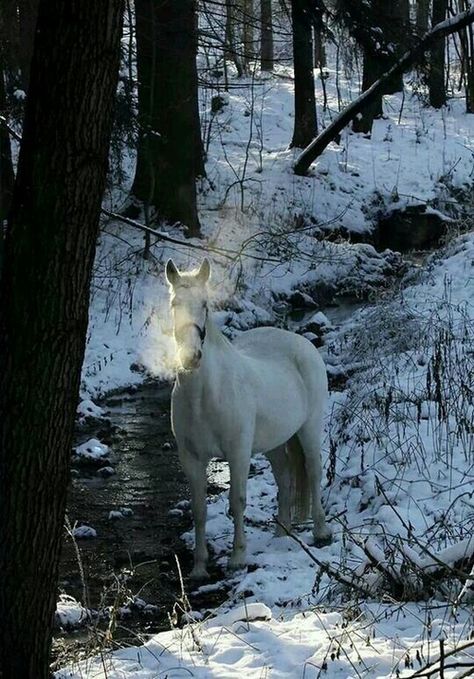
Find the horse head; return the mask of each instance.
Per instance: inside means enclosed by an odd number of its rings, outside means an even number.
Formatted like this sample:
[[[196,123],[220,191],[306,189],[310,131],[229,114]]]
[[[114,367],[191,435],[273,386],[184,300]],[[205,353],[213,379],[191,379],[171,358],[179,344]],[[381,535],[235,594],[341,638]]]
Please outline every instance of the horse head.
[[[206,325],[208,314],[208,298],[207,285],[210,275],[210,264],[207,257],[202,263],[198,271],[180,273],[172,260],[168,260],[166,267],[166,278],[170,286],[171,305],[174,327],[174,334],[178,349],[178,358],[181,368],[186,371],[191,371],[198,368],[201,361],[203,347],[206,335]]]

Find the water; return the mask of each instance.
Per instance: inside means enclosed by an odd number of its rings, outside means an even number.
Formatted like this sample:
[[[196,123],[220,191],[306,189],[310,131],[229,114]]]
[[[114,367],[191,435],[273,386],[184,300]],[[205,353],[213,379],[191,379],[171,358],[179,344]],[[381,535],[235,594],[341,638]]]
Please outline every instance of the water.
[[[134,393],[109,398],[102,404],[109,412],[114,433],[97,431],[78,432],[81,439],[94,435],[109,444],[112,452],[110,462],[116,473],[105,479],[98,476],[94,468],[77,468],[69,491],[68,514],[71,524],[77,521],[93,527],[97,532],[97,538],[78,540],[81,564],[79,566],[74,543],[68,536],[65,540],[61,564],[60,587],[83,602],[84,583],[87,591],[87,606],[97,609],[113,604],[117,597],[117,590],[126,588],[158,608],[146,616],[156,630],[168,625],[167,615],[180,592],[179,576],[174,554],[178,556],[185,577],[191,568],[191,554],[185,547],[179,535],[192,527],[190,512],[185,508],[181,516],[170,516],[169,511],[180,501],[189,496],[188,485],[181,469],[170,429],[170,384],[155,384],[142,387]],[[226,485],[227,471],[215,465],[211,472],[209,492],[219,492]],[[134,513],[126,518],[111,520],[108,512],[128,508]],[[117,576],[126,578],[125,585],[117,589]]]

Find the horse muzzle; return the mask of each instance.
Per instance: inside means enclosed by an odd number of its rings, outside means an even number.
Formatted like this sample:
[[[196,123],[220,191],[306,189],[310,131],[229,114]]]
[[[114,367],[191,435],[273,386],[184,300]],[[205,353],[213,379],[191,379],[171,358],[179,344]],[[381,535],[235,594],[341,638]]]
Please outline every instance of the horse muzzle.
[[[203,351],[199,350],[192,354],[180,355],[180,360],[182,367],[185,371],[192,371],[198,368],[200,364],[202,356],[202,352]]]

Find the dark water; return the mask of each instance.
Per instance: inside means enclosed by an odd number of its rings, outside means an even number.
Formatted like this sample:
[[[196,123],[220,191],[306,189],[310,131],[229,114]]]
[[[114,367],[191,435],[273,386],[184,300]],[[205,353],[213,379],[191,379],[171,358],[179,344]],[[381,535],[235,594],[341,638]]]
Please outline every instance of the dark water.
[[[97,468],[76,466],[69,493],[68,512],[70,523],[86,524],[97,531],[97,538],[76,540],[80,555],[81,566],[72,540],[66,536],[62,555],[60,585],[65,592],[84,602],[84,583],[87,595],[87,606],[97,610],[109,605],[124,603],[127,591],[158,608],[146,612],[135,610],[135,618],[148,620],[147,628],[156,629],[169,626],[167,616],[181,590],[175,556],[179,559],[184,577],[191,570],[191,555],[180,538],[181,534],[192,527],[191,515],[186,506],[181,516],[170,516],[169,511],[180,501],[189,496],[187,483],[181,470],[170,428],[170,385],[145,385],[135,392],[110,398],[101,404],[109,413],[112,429],[108,430],[99,424],[78,432],[78,442],[93,436],[110,445],[111,454],[109,462],[116,474],[104,479],[97,475]],[[133,511],[131,515],[121,519],[109,520],[109,513],[121,508]],[[214,471],[211,475],[210,492],[222,490]],[[211,601],[195,601],[196,606],[212,605]]]

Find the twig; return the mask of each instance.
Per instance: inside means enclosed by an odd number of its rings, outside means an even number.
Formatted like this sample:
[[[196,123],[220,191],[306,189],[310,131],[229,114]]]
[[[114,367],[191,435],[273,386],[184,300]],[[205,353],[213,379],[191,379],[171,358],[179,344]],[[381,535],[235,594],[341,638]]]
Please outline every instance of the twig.
[[[354,577],[347,579],[335,570],[327,563],[317,558],[303,541],[289,530],[286,526],[277,519],[275,519],[276,523],[284,530],[286,534],[296,542],[311,559],[315,563],[327,574],[332,578],[336,580],[341,584],[352,588],[367,598],[372,598],[372,592],[361,583],[355,581]]]
[[[232,261],[244,257],[255,260],[278,264],[283,262],[279,259],[260,256],[245,252],[242,250],[233,250],[225,248],[220,248],[209,244],[203,245],[174,238],[165,233],[150,228],[135,220],[123,216],[117,213],[112,212],[104,208],[100,211],[109,218],[120,221],[132,227],[154,236],[159,240],[172,243],[182,247],[186,247],[206,252],[213,252],[223,257]]]
[[[8,132],[16,141],[21,142],[22,138],[20,134],[15,131],[9,124],[5,116],[1,115],[0,116],[0,125],[5,128]]]

